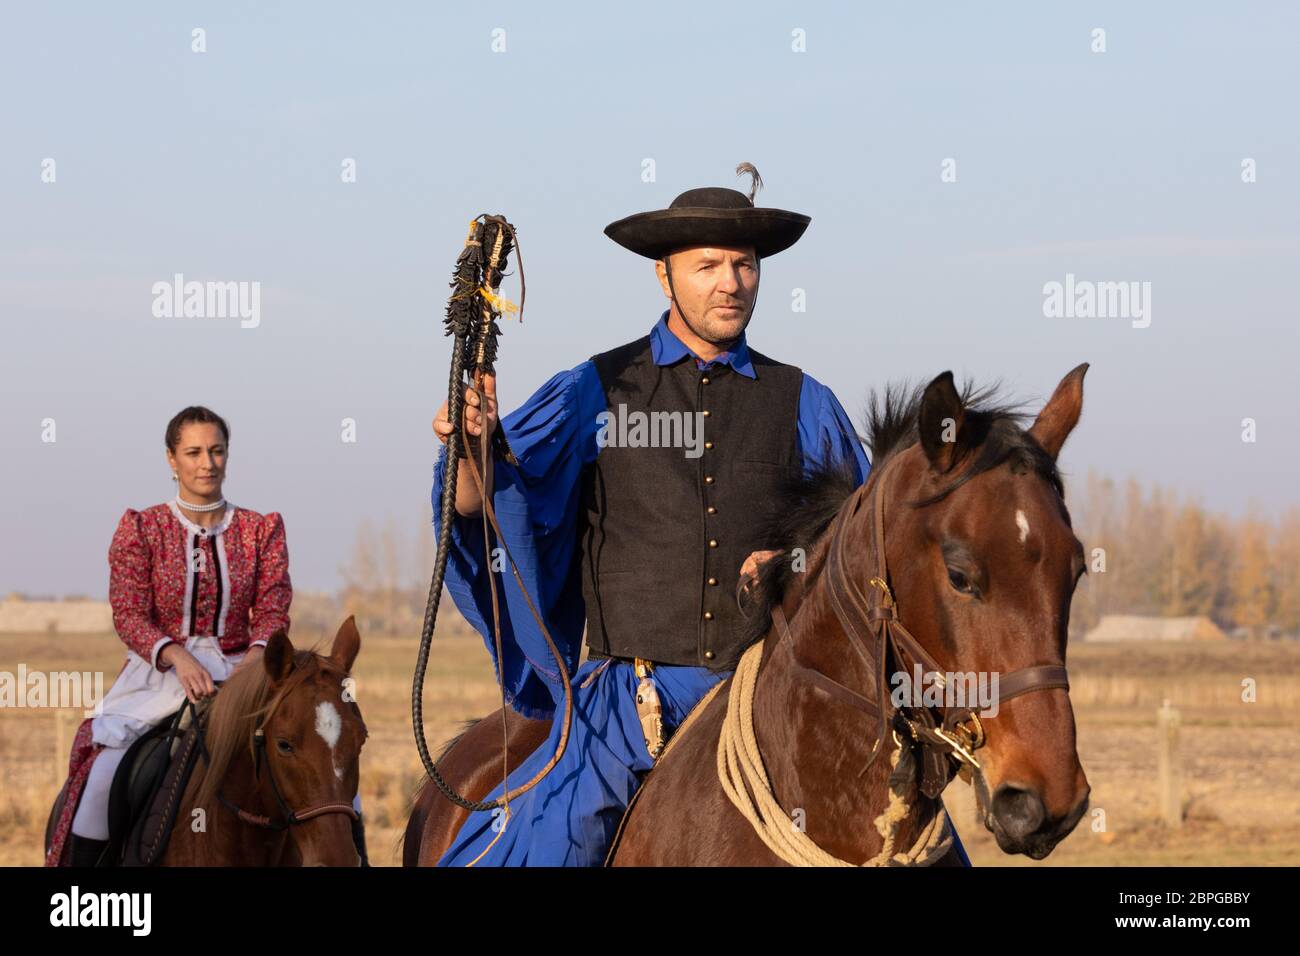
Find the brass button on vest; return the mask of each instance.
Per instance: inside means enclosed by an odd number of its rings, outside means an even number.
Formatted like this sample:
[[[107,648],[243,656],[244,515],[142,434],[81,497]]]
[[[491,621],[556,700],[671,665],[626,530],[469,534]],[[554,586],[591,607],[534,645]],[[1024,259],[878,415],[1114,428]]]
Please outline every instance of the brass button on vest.
[[[713,484],[715,480],[713,476],[705,476],[705,484]]]
[[[710,539],[709,544],[709,548],[714,548],[718,547],[718,543],[716,539]]]
[[[708,584],[711,586],[718,586],[718,580],[714,577],[710,577],[708,580]]]
[[[704,656],[708,660],[713,660],[715,656],[714,652],[711,650],[706,650]]]
[[[709,384],[710,380],[707,376],[706,376],[701,379],[701,385],[705,385]]]
[[[712,612],[706,611],[703,616],[705,620],[712,620],[713,616]]]
[[[716,507],[712,506],[708,506],[707,511],[708,515],[713,515],[717,513]]]

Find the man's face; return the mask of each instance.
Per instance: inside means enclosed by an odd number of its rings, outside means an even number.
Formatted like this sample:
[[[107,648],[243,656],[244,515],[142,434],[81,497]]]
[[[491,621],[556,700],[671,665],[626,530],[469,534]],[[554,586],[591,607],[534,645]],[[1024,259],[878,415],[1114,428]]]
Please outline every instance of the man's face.
[[[753,247],[696,247],[671,253],[672,286],[670,290],[663,259],[656,262],[656,269],[666,296],[674,291],[683,319],[694,334],[713,344],[724,344],[739,337],[749,323],[759,284],[758,261]]]

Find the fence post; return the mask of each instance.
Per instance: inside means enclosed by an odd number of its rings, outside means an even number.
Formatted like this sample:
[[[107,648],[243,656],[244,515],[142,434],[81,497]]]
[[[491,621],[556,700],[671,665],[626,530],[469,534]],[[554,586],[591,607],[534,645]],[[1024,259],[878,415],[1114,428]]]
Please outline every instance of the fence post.
[[[1181,780],[1178,750],[1179,712],[1173,708],[1170,699],[1165,699],[1157,712],[1158,776],[1158,798],[1160,819],[1164,825],[1178,829],[1182,825]]]

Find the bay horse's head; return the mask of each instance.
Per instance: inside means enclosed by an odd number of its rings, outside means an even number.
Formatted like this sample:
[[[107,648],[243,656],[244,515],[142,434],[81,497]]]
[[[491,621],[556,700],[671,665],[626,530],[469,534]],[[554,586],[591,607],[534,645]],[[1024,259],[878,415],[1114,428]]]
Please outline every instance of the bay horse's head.
[[[359,754],[367,735],[349,675],[360,649],[360,636],[351,616],[339,628],[328,656],[294,648],[285,632],[275,632],[265,649],[262,668],[243,670],[226,682],[213,704],[207,732],[214,760],[198,798],[202,805],[217,797],[234,748],[252,746],[255,779],[231,805],[263,820],[252,825],[285,830],[302,865],[355,866],[359,860],[352,837],[353,803],[359,785]],[[225,780],[228,791],[235,781]]]
[[[1027,431],[1011,409],[986,407],[954,387],[951,372],[937,377],[899,413],[872,411],[873,477],[884,482],[886,555],[899,619],[945,671],[1007,676],[1029,668],[1064,664],[1071,596],[1085,568],[1082,544],[1073,533],[1056,464],[1059,451],[1080,417],[1085,363],[1066,375]],[[981,717],[985,740],[978,754],[980,772],[974,779],[984,821],[1004,851],[1042,859],[1076,824],[1087,808],[1089,786],[1077,755],[1074,718],[1067,688],[1048,685],[1000,702],[996,715]],[[862,584],[875,571],[864,566]]]

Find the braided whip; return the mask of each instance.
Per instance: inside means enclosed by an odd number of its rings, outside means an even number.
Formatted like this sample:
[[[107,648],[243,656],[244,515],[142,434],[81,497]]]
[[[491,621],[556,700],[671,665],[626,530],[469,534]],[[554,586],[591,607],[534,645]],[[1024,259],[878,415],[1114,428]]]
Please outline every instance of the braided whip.
[[[486,446],[469,436],[464,423],[464,388],[467,383],[483,396],[483,376],[493,374],[500,331],[497,321],[503,312],[514,308],[497,294],[510,251],[519,248],[514,228],[504,217],[482,214],[471,221],[466,241],[457,261],[445,321],[446,334],[453,337],[447,418],[453,429],[448,438],[437,552],[426,608],[412,688],[412,721],[418,753],[429,777],[448,800],[472,812],[508,808],[509,800],[527,791],[541,781],[562,756],[568,740],[572,713],[572,697],[567,666],[529,595],[500,530],[484,484],[489,460]],[[457,518],[455,507],[459,460],[466,457],[482,499],[484,555],[492,554],[490,524],[524,598],[557,663],[565,697],[562,731],[553,757],[530,781],[490,802],[466,800],[442,777],[429,753],[423,722],[423,687],[451,543],[452,522]],[[495,575],[489,564],[487,572],[492,596],[494,637],[498,670],[502,659],[499,602]],[[509,463],[517,463],[499,426],[492,435],[492,444]],[[502,683],[503,783],[508,775],[508,741],[505,717],[505,691]],[[524,299],[522,262],[520,258],[521,295],[519,309],[521,321]]]

